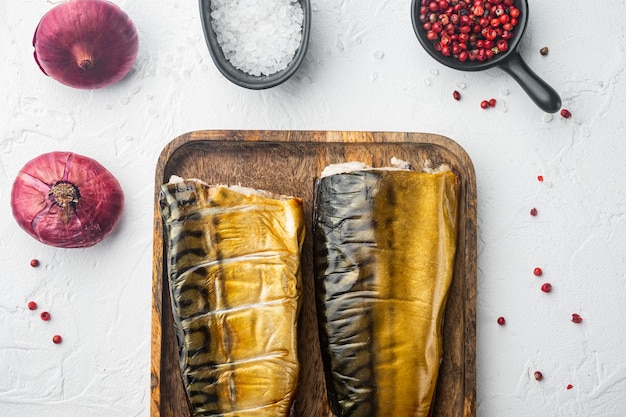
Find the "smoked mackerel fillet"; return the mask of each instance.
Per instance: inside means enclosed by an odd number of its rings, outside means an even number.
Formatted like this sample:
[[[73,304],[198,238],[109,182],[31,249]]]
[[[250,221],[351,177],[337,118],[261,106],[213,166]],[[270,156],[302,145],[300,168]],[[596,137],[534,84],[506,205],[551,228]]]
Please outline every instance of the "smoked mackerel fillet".
[[[316,180],[313,233],[315,252],[315,283],[321,345],[331,407],[338,417],[425,417],[430,415],[442,354],[442,319],[452,278],[457,236],[458,183],[455,175],[449,170],[431,173],[392,169],[365,169],[326,176]]]
[[[289,415],[298,383],[297,324],[301,299],[301,280],[300,255],[305,231],[301,199],[279,196],[240,187],[210,186],[200,181],[181,180],[162,185],[160,202],[166,236],[168,273],[174,319],[179,346],[181,376],[193,416],[272,417]]]

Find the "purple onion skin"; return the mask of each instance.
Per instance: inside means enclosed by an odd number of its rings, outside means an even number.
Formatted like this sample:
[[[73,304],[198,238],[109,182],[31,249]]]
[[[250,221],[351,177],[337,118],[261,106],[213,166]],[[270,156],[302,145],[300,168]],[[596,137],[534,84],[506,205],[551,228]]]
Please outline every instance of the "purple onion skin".
[[[34,238],[47,245],[63,248],[79,248],[90,247],[103,240],[113,229],[120,219],[124,203],[124,194],[118,181],[106,168],[91,158],[68,152],[51,152],[39,156],[28,162],[19,172],[13,184],[11,199],[13,215],[19,225]],[[57,182],[74,185],[80,194],[80,198],[65,211],[56,202],[50,191]]]
[[[69,0],[54,7],[43,16],[35,31],[33,42],[35,59],[43,72],[64,85],[81,89],[96,89],[110,85],[122,79],[133,66],[138,50],[138,35],[134,24],[125,12],[116,5],[106,0]]]

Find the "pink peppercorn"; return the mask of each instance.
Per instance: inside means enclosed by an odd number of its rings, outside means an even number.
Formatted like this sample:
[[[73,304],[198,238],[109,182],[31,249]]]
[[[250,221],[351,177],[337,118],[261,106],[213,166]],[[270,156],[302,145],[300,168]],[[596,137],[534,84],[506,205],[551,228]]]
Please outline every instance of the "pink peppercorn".
[[[506,321],[504,317],[500,317],[497,319],[497,323],[500,325],[504,325],[506,322]]]
[[[536,208],[532,208],[530,211],[531,216],[536,216],[538,212]]]
[[[35,259],[32,259],[30,262],[30,266],[33,267],[38,267],[40,263],[39,260]]]
[[[51,317],[49,313],[45,311],[40,314],[40,318],[44,321],[49,321]]]
[[[541,277],[543,272],[541,268],[537,267],[535,269],[534,267],[533,273],[534,275],[539,277],[540,275]]]
[[[60,344],[62,341],[62,337],[59,335],[54,335],[52,339],[53,343],[56,344]]]
[[[572,114],[569,110],[565,109],[563,109],[560,111],[560,115],[564,118],[567,119],[571,117],[572,115]]]
[[[552,288],[552,285],[549,283],[544,283],[541,288],[542,291],[547,293],[551,292]]]
[[[38,307],[36,302],[32,301],[31,300],[28,304],[29,311],[30,310],[36,310],[37,308]]]

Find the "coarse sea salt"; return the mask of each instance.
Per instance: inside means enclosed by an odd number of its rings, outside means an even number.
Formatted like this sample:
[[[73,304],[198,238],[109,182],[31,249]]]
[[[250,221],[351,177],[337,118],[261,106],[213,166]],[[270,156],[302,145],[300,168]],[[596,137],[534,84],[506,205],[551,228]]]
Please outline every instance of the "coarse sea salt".
[[[225,56],[237,69],[254,76],[270,75],[286,68],[292,60],[300,46],[304,16],[303,10],[299,1],[289,0],[212,0],[211,5],[211,24],[219,44]]]

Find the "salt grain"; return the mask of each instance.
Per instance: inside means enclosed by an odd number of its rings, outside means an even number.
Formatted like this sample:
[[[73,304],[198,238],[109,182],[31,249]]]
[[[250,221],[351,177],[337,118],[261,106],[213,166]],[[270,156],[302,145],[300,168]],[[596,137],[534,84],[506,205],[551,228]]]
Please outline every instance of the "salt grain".
[[[286,68],[292,60],[300,46],[302,38],[302,30],[304,15],[302,7],[299,1],[289,0],[213,0],[211,4],[211,23],[219,44],[226,58],[237,68],[242,71],[255,76],[270,75]]]

